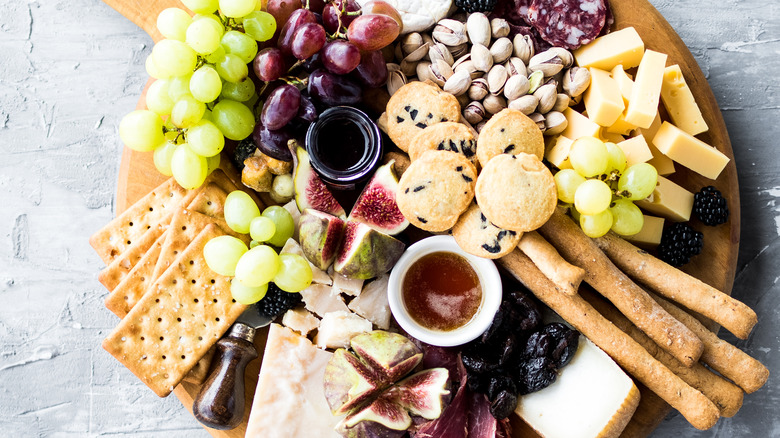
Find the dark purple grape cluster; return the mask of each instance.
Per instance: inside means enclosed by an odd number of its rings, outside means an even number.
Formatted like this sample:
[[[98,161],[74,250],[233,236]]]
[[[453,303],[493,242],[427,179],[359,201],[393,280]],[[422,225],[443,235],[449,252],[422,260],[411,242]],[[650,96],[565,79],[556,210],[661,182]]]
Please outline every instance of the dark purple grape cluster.
[[[369,1],[361,8],[355,0],[307,1],[292,0],[292,6],[275,0],[269,2],[268,9],[275,17],[279,25],[275,47],[268,47],[258,52],[252,64],[255,75],[264,83],[264,101],[253,139],[262,152],[277,159],[292,159],[286,147],[292,131],[303,131],[309,123],[316,121],[320,110],[331,106],[354,105],[360,102],[364,89],[375,88],[384,85],[388,76],[385,60],[380,50],[391,43],[400,33],[402,23],[400,15],[390,4],[381,0]]]
[[[556,323],[543,326],[539,306],[529,293],[519,290],[506,295],[488,330],[479,338],[464,346],[461,357],[468,374],[468,386],[471,391],[486,394],[491,403],[490,412],[497,419],[507,418],[515,409],[519,396],[542,389],[556,380],[558,370],[569,362],[577,348],[579,333],[562,324]]]

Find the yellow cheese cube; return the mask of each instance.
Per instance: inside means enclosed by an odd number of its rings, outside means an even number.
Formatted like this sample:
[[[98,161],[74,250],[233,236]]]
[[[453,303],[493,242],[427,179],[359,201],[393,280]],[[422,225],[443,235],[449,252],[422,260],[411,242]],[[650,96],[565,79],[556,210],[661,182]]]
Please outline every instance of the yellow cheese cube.
[[[645,135],[644,136],[648,142],[652,142],[657,132],[660,128],[662,123],[660,113],[656,111],[656,115],[650,127],[646,128],[637,128],[636,130],[637,134]]]
[[[548,161],[559,169],[564,169],[572,167],[568,159],[573,140],[570,139],[560,134],[559,136],[550,138],[547,142],[547,150],[545,157]]]
[[[654,158],[645,139],[642,135],[641,135],[625,140],[617,144],[623,151],[626,157],[627,167],[637,164],[646,162]]]
[[[582,67],[593,67],[605,70],[610,70],[620,63],[627,69],[639,65],[644,52],[644,44],[640,36],[632,26],[597,38],[592,42],[577,49],[573,53],[578,65]]]
[[[707,131],[708,127],[696,102],[693,95],[684,78],[679,65],[675,64],[664,69],[663,81],[661,91],[661,98],[674,125],[678,127],[689,134],[694,135]]]
[[[625,120],[625,112],[623,112],[618,118],[615,123],[610,126],[606,128],[606,131],[611,133],[623,135],[623,136],[627,135],[637,127],[630,123]]]
[[[648,49],[643,57],[638,69],[636,79],[626,112],[626,121],[638,127],[647,128],[651,125],[657,113],[663,76],[667,55],[657,52]]]
[[[601,126],[610,126],[616,121],[623,111],[625,107],[619,88],[615,80],[606,71],[590,67],[591,79],[590,85],[586,91],[583,99],[589,118]]]
[[[691,215],[694,199],[694,194],[685,189],[662,176],[658,176],[658,184],[652,194],[646,198],[635,202],[638,207],[654,214],[662,216],[673,221],[680,222],[688,221]]]
[[[561,135],[573,140],[587,136],[598,137],[601,127],[587,117],[569,107],[563,113],[568,122],[567,128],[561,133]]]
[[[622,135],[615,133],[609,132],[606,128],[602,128],[599,138],[603,141],[606,142],[618,143],[623,141],[626,139]]]
[[[659,245],[660,243],[663,232],[664,219],[658,217],[643,215],[644,219],[644,223],[642,228],[639,233],[629,236],[623,236],[624,239],[640,247],[650,249]]]
[[[731,159],[713,147],[685,132],[668,122],[664,122],[654,138],[653,143],[662,153],[676,162],[710,179],[716,179]]]
[[[674,162],[668,157],[664,155],[656,148],[652,142],[648,142],[648,146],[653,156],[654,157],[647,162],[654,166],[659,174],[664,176],[669,175],[675,172]]]
[[[612,77],[616,82],[618,86],[625,105],[629,105],[628,104],[633,87],[634,83],[628,73],[626,73],[622,65],[618,65],[612,69],[611,74]]]

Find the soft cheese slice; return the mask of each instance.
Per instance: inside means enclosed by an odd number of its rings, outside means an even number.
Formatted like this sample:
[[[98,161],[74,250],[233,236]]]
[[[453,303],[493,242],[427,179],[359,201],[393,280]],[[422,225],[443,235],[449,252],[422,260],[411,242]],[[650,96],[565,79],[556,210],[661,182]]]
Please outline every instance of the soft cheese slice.
[[[515,412],[544,438],[598,438],[616,437],[620,435],[636,409],[640,398],[638,389],[633,382],[610,357],[585,337],[581,336],[577,352],[570,363],[561,370],[556,382],[544,389],[521,397]]]
[[[342,417],[333,416],[323,393],[323,378],[326,365],[332,354],[317,348],[306,338],[281,325],[271,324],[246,433],[246,438],[272,438],[326,437],[341,438],[334,428]]]

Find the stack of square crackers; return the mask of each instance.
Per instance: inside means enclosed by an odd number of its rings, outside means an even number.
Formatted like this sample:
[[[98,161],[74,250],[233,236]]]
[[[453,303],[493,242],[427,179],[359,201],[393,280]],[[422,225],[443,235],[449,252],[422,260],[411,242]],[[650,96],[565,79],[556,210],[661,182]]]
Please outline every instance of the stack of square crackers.
[[[99,280],[109,291],[104,304],[122,320],[103,343],[103,347],[160,396],[165,397],[183,380],[199,383],[205,381],[213,352],[213,346],[247,307],[234,301],[230,292],[230,278],[219,275],[209,269],[203,257],[203,248],[210,239],[225,234],[233,235],[248,244],[249,236],[236,233],[229,228],[224,219],[224,202],[229,192],[242,189],[230,170],[217,169],[209,175],[201,188],[186,191],[171,178],[133,205],[90,238],[90,243],[108,267],[99,273]],[[245,190],[258,204],[262,209],[262,205],[254,193]]]

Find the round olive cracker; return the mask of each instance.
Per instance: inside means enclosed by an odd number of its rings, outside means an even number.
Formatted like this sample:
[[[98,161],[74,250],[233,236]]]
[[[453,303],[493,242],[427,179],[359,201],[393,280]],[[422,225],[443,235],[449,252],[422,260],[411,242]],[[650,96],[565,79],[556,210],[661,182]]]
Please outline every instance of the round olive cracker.
[[[396,200],[398,207],[410,223],[423,230],[434,232],[447,231],[456,223],[460,215],[472,202],[477,174],[475,167],[467,158],[456,152],[435,150],[426,152],[411,164],[400,179]]]
[[[554,211],[557,204],[557,193],[553,175],[536,156],[523,153],[516,155],[501,154],[490,160],[480,173],[475,192],[478,205],[489,221],[501,228],[522,232],[535,230],[546,222]]]
[[[443,91],[434,85],[416,81],[402,86],[389,100],[386,108],[387,116],[388,134],[395,144],[406,153],[412,141],[419,132],[431,125],[442,122],[455,121],[460,120],[460,106],[455,96]]]
[[[537,124],[520,111],[507,108],[492,116],[479,133],[477,155],[481,166],[484,167],[494,157],[501,154],[514,154],[525,153],[535,155],[542,161],[544,153],[544,142],[543,135]]]
[[[476,149],[476,138],[468,127],[462,123],[454,122],[442,122],[431,126],[419,132],[414,138],[409,147],[408,153],[411,160],[413,161],[420,157],[423,153],[429,150],[445,150],[459,153],[463,155],[467,158],[475,165],[477,164]]]
[[[480,210],[478,205],[473,203],[466,212],[462,214],[453,228],[452,234],[459,246],[466,252],[483,258],[496,259],[504,256],[514,250],[520,240],[523,233],[500,228],[491,223]]]

